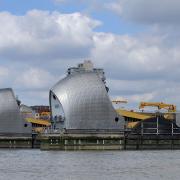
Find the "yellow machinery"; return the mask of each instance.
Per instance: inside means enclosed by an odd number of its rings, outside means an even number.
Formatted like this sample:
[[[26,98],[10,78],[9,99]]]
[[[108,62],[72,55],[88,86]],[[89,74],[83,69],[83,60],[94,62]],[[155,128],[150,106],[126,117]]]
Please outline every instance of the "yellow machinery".
[[[133,128],[141,121],[143,121],[147,119],[155,117],[155,114],[151,114],[143,112],[144,113],[139,112],[135,112],[121,109],[117,109],[117,113],[129,120],[127,124],[127,128]],[[157,110],[164,109],[168,110],[168,112],[164,114],[164,118],[168,120],[173,120],[174,118],[174,112],[176,112],[176,106],[172,104],[168,104],[161,102],[141,102],[139,106],[139,109],[143,109],[145,107],[149,106],[153,107],[157,107],[159,109]]]
[[[37,124],[38,125],[47,127],[51,125],[51,123],[47,120],[38,119],[30,118],[26,118],[26,121],[30,123]]]
[[[32,123],[32,128],[34,132],[39,132],[37,133],[42,132],[43,132],[46,127],[50,127],[51,125],[50,121],[41,119],[30,118],[26,118],[26,121],[30,123]]]
[[[176,111],[176,106],[172,104],[168,104],[161,102],[141,102],[139,106],[139,109],[143,109],[145,107],[149,106],[153,107],[157,107],[159,111],[161,109],[166,109],[168,112],[164,114],[164,118],[169,120],[173,120],[174,118],[174,114]]]
[[[50,116],[50,112],[42,112],[41,111],[40,116]]]
[[[31,111],[23,111],[22,114],[23,118],[28,122],[32,124],[32,130],[35,132],[40,132],[44,131],[44,129],[51,126],[50,119],[50,112],[45,112],[45,111],[38,113],[34,113]]]
[[[136,112],[126,110],[122,109],[118,109],[116,110],[118,113],[119,114],[122,116],[135,119],[143,120],[153,117],[151,115],[143,114]]]
[[[126,118],[130,119],[132,120],[128,122],[126,126],[128,128],[132,128],[136,126],[139,122],[140,121],[151,118],[152,117],[154,116],[150,115],[149,115],[136,112],[126,110],[120,109],[115,110],[117,111],[117,113]]]
[[[139,109],[143,109],[145,107],[149,106],[153,107],[153,106],[158,108],[158,110],[163,109],[169,110],[167,111],[170,112],[176,112],[176,106],[172,104],[168,104],[161,102],[141,102],[139,106]]]

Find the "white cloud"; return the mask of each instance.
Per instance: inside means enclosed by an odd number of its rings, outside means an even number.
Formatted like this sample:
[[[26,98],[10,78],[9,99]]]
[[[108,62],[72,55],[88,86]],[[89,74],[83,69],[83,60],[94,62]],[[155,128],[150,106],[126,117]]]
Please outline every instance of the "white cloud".
[[[5,76],[7,76],[9,73],[8,69],[5,67],[0,67],[0,77]]]
[[[130,105],[134,104],[136,106],[138,105],[140,101],[144,101],[161,102],[177,104],[179,108],[180,88],[180,82],[178,81],[169,81],[165,79],[157,80],[159,79],[151,80],[147,80],[149,79],[143,80],[120,80],[108,79],[108,84],[111,88],[111,93],[115,98],[120,96],[128,100]]]
[[[122,97],[128,100],[130,104],[137,106],[140,101],[164,101],[168,103],[173,103],[178,105],[179,101],[177,97],[180,97],[179,93],[180,91],[180,72],[179,68],[180,62],[180,47],[178,41],[175,46],[169,46],[169,44],[166,44],[167,39],[163,36],[151,35],[152,34],[141,36],[117,35],[113,34],[101,33],[97,33],[94,37],[95,47],[92,51],[92,59],[97,59],[96,64],[105,68],[108,78],[107,83],[110,88],[110,94],[114,97]]]
[[[6,81],[9,74],[9,72],[8,68],[4,67],[1,67],[0,65],[0,86],[2,83],[6,83],[4,82]]]
[[[15,80],[16,88],[17,86],[21,87],[21,86],[25,88],[34,89],[42,89],[50,87],[50,84],[51,86],[53,82],[54,84],[56,80],[56,78],[54,77],[48,72],[42,69],[38,68],[31,68],[29,69],[28,69],[23,72],[21,72]]]
[[[21,16],[14,15],[8,12],[0,12],[0,22],[1,26],[0,31],[0,62],[6,65],[7,69],[3,68],[0,69],[0,73],[1,87],[14,87],[18,95],[27,102],[32,103],[31,94],[41,91],[46,92],[57,82],[68,66],[68,60],[70,64],[74,58],[77,63],[78,59],[82,59],[88,56],[93,45],[93,29],[100,24],[100,22],[80,13],[64,14],[57,12],[52,12],[36,10],[32,10]],[[9,76],[7,81],[5,83],[4,78],[7,73],[9,70]],[[41,96],[36,96],[41,100]],[[23,94],[23,98],[19,95]]]
[[[140,36],[122,35],[118,35],[110,33],[99,32],[95,32],[94,28],[101,24],[100,22],[84,15],[80,13],[67,14],[63,14],[56,12],[52,12],[33,10],[28,12],[23,16],[18,16],[5,12],[0,12],[0,24],[2,24],[0,31],[0,58],[7,67],[11,66],[11,70],[7,68],[0,68],[0,80],[8,75],[20,98],[24,99],[25,103],[33,103],[33,95],[36,99],[36,105],[39,97],[40,102],[46,99],[48,102],[48,91],[55,82],[59,80],[61,75],[65,73],[66,69],[70,66],[76,65],[76,63],[88,58],[92,59],[96,67],[104,68],[107,76],[111,95],[115,97],[122,97],[129,100],[133,103],[143,100],[154,101],[168,101],[179,104],[178,98],[180,98],[179,92],[180,88],[179,79],[180,81],[180,72],[179,68],[180,62],[180,45],[179,41],[172,43],[171,31],[162,31],[162,28],[155,30],[144,33]]]
[[[0,29],[0,57],[3,57],[5,59],[16,59],[20,60],[25,58],[33,60],[33,59],[41,57],[52,59],[53,58],[57,58],[84,57],[89,54],[89,49],[92,45],[92,37],[93,29],[101,23],[86,16],[79,13],[67,14],[61,14],[57,12],[53,12],[51,13],[47,11],[31,10],[23,16],[16,16],[11,14],[7,12],[0,12],[0,24],[3,24]]]
[[[112,2],[109,2],[104,4],[104,8],[112,11],[118,14],[118,15],[122,15],[123,11],[121,1],[116,1]]]
[[[180,50],[179,46],[171,47],[165,45],[163,40],[158,36],[154,37],[158,43],[153,43],[155,42],[147,39],[143,39],[140,37],[133,37],[125,35],[118,35],[103,33],[97,33],[94,37],[95,47],[92,51],[92,59],[96,59],[98,65],[103,65],[109,73],[110,77],[121,79],[164,79],[164,78],[172,80],[179,79],[179,69],[177,68],[180,64],[179,55]]]
[[[42,90],[33,89],[29,90],[21,90],[19,94],[18,92],[18,97],[22,102],[23,103],[27,103],[28,101],[28,105],[47,105],[49,104],[48,100],[49,102],[49,92],[48,88],[47,90]]]
[[[180,1],[178,0],[152,0],[148,1],[142,0],[135,0],[131,1],[127,0],[116,0],[110,3],[106,3],[106,8],[110,9],[116,13],[122,16],[124,19],[134,21],[132,22],[137,22],[146,24],[151,23],[174,24],[178,23],[179,25],[180,11]]]

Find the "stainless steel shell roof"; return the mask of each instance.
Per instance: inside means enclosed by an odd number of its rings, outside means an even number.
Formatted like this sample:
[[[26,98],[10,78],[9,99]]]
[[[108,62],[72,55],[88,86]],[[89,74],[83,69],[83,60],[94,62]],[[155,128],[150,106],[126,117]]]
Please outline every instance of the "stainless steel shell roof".
[[[31,127],[24,127],[25,123],[26,122],[22,119],[19,108],[17,104],[16,99],[12,90],[13,89],[8,88],[6,89],[0,89],[0,134],[9,133],[19,133],[17,134],[31,133]]]
[[[124,122],[122,117],[119,116],[115,111],[109,98],[106,90],[105,85],[96,73],[88,72],[86,73],[81,73],[74,75],[70,75],[65,78],[61,80],[51,89],[50,94],[54,93],[59,100],[62,105],[65,115],[65,125],[66,129],[123,129]],[[115,119],[117,117],[120,119],[116,122]]]

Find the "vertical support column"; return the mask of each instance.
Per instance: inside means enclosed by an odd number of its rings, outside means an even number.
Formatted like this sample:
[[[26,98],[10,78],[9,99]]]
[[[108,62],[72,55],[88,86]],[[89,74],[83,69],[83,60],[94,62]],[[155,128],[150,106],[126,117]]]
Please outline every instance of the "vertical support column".
[[[124,150],[126,150],[126,146],[127,142],[125,135],[124,137]]]
[[[143,121],[141,121],[141,136],[143,136],[144,131],[143,130],[144,128]]]
[[[157,133],[155,134],[159,135],[159,116],[157,116]]]
[[[171,134],[173,137],[174,133],[174,128],[173,119],[172,122],[172,134]]]
[[[174,147],[174,136],[173,138],[174,132],[174,120],[172,120],[172,132],[171,136],[172,134],[171,143],[171,149],[175,148]]]

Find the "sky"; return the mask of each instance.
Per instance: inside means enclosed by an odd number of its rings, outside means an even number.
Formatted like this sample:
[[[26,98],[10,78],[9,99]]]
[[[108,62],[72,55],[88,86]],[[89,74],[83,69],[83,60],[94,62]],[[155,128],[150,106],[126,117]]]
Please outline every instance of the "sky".
[[[23,1],[25,0],[0,0],[0,88],[11,87],[22,103],[29,105],[48,105],[49,89],[65,75],[68,67],[75,66],[85,60],[91,60],[96,68],[104,68],[107,80],[107,84],[110,89],[109,95],[113,99],[127,99],[130,107],[137,107],[140,101],[163,102],[175,104],[180,108],[180,5],[180,0],[153,0],[149,1],[139,0],[40,0]]]

